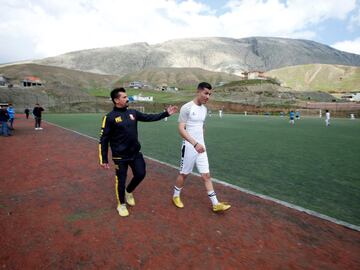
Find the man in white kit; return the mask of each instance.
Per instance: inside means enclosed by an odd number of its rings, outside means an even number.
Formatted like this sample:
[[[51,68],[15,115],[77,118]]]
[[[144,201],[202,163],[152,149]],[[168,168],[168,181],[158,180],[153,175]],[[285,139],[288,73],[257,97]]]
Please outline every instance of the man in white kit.
[[[183,209],[184,205],[180,198],[180,194],[186,178],[192,171],[195,164],[204,182],[207,192],[212,204],[212,208],[214,212],[224,211],[232,207],[228,204],[223,202],[219,202],[215,193],[211,179],[207,154],[204,139],[204,123],[207,113],[207,108],[204,106],[210,98],[212,86],[209,83],[203,82],[198,85],[196,97],[191,101],[185,104],[181,108],[179,118],[179,133],[184,140],[183,141],[181,152],[181,156],[180,171],[174,187],[173,202],[176,207]]]
[[[330,114],[329,110],[326,110],[325,116],[325,120],[326,126],[330,126]]]

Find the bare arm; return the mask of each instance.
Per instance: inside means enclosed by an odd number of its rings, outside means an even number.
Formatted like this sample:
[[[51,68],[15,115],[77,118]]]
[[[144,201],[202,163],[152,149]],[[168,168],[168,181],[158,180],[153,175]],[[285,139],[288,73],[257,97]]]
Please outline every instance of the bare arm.
[[[189,133],[187,132],[185,127],[186,127],[185,123],[181,122],[180,122],[178,126],[178,129],[181,136],[184,139],[194,146],[195,150],[199,153],[201,153],[205,152],[205,148],[202,144],[198,143],[195,139],[191,137]]]

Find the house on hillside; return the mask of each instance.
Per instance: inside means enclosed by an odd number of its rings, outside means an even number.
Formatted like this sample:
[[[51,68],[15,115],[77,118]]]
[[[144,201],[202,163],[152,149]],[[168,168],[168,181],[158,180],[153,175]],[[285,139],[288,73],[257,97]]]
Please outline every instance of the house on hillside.
[[[360,92],[355,94],[354,94],[352,98],[352,101],[360,102]]]
[[[360,102],[360,91],[359,93],[353,94],[349,94],[341,96],[341,99],[350,101],[359,102]]]
[[[241,73],[241,77],[243,77],[245,79],[249,80],[256,79],[260,79],[264,80],[268,78],[265,76],[265,72],[261,71],[246,71]]]
[[[177,87],[173,86],[169,86],[166,84],[162,84],[164,85],[157,86],[155,89],[155,90],[162,91],[177,92],[179,89]]]
[[[220,87],[226,84],[226,82],[221,81],[217,83],[216,83],[214,87]]]
[[[141,81],[132,81],[134,82],[130,82],[128,87],[136,89],[141,89],[145,86],[144,85]]]
[[[165,91],[174,92],[178,91],[178,88],[174,86],[169,86],[165,89],[167,90]]]
[[[0,86],[3,86],[4,87],[9,85],[9,79],[4,76],[0,74]]]
[[[25,77],[22,81],[22,85],[23,87],[27,87],[42,86],[43,84],[40,79],[40,78],[33,76],[29,76]]]

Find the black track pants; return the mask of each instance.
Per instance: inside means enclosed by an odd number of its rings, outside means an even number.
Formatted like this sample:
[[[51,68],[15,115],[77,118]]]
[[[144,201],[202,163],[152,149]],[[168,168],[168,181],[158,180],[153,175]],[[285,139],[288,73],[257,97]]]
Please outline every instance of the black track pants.
[[[40,128],[41,126],[41,117],[35,117],[35,128]]]
[[[121,204],[125,204],[125,190],[127,174],[128,166],[130,166],[132,170],[133,174],[133,178],[132,179],[126,188],[127,193],[132,193],[145,177],[146,173],[146,167],[144,159],[142,154],[138,153],[133,159],[129,160],[114,160],[116,167],[116,192],[117,202]]]

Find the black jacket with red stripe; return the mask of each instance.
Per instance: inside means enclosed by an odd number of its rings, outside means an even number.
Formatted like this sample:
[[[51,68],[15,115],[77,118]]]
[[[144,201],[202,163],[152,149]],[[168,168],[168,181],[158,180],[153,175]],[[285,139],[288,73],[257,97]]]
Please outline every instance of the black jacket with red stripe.
[[[157,114],[145,114],[133,109],[121,108],[114,107],[114,109],[103,118],[100,136],[99,151],[100,164],[108,163],[108,145],[110,144],[113,159],[122,159],[126,160],[131,159],[140,151],[141,147],[138,138],[137,122],[140,121],[146,122],[157,121],[169,116],[167,111]]]

